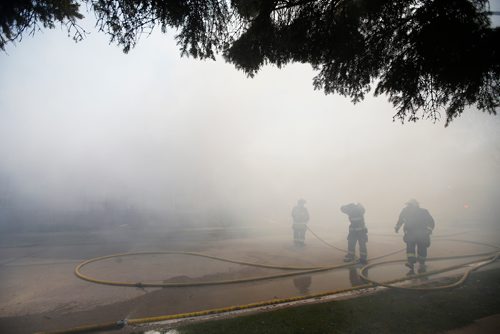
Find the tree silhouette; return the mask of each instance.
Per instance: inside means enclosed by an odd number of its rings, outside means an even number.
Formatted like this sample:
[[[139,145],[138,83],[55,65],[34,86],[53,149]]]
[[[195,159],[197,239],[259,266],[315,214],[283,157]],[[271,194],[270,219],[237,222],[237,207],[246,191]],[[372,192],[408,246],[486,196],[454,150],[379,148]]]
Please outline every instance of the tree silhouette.
[[[292,62],[309,63],[318,73],[313,80],[314,88],[350,97],[354,103],[362,100],[371,89],[375,95],[386,94],[396,109],[395,119],[414,121],[422,118],[439,119],[442,111],[446,113],[446,125],[462,113],[465,107],[472,106],[494,115],[499,105],[500,51],[500,29],[490,26],[488,0],[225,0],[84,0],[20,1],[4,0],[0,5],[0,48],[4,49],[7,43],[20,40],[25,33],[33,33],[42,27],[52,28],[57,23],[63,24],[76,41],[82,39],[86,32],[76,23],[82,18],[79,3],[86,4],[87,11],[95,14],[99,30],[104,32],[126,52],[136,45],[141,35],[150,33],[158,25],[163,32],[170,28],[175,29],[181,54],[203,59],[219,55],[252,77],[267,63],[280,67]]]

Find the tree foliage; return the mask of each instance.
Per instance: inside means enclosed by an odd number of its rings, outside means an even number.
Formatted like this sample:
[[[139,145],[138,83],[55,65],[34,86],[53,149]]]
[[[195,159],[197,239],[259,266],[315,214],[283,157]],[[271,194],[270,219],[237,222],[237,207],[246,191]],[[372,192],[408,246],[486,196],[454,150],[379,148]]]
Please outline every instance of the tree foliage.
[[[386,94],[396,109],[395,119],[415,121],[421,118],[439,119],[442,111],[446,113],[447,124],[462,113],[465,107],[474,106],[483,111],[494,114],[499,105],[500,51],[500,29],[491,26],[487,0],[233,0],[76,0],[22,1],[4,0],[0,5],[0,48],[4,49],[7,43],[19,40],[25,32],[33,33],[42,27],[53,28],[56,23],[63,24],[77,41],[86,33],[77,23],[82,17],[79,5],[84,4],[88,12],[95,14],[97,27],[127,52],[136,45],[140,37],[158,27],[164,32],[169,28],[174,28],[181,53],[198,58],[215,58],[215,54],[222,54],[224,59],[252,77],[267,63],[280,67],[292,62],[309,63],[318,73],[313,81],[315,88],[349,97],[356,103],[373,89],[375,95]]]
[[[56,23],[62,23],[70,30],[74,30],[74,40],[81,40],[83,37],[83,30],[77,25],[76,21],[84,17],[79,11],[79,4],[71,0],[49,0],[45,1],[33,0],[15,1],[17,0],[2,0],[0,3],[0,49],[4,50],[7,43],[22,39],[23,34],[27,33],[33,34],[42,28],[54,28]]]

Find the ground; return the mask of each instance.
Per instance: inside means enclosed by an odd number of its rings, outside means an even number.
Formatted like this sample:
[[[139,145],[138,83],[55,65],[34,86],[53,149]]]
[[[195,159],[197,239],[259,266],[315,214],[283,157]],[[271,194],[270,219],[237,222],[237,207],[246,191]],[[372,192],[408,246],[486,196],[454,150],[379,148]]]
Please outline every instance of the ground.
[[[329,247],[308,233],[305,247],[293,247],[290,226],[254,226],[247,228],[168,229],[157,227],[136,229],[124,226],[108,230],[85,232],[19,233],[0,235],[0,333],[31,333],[37,331],[58,330],[89,324],[112,322],[117,320],[188,312],[251,303],[278,298],[301,296],[354,286],[362,283],[355,267],[320,273],[262,281],[225,285],[179,288],[136,288],[99,285],[78,279],[73,273],[74,267],[85,259],[121,252],[174,250],[198,252],[258,263],[301,266],[315,266],[341,263],[344,253]],[[273,274],[282,271],[244,266],[185,256],[158,255],[120,257],[89,265],[84,269],[84,273],[102,279],[159,282],[222,280]],[[438,236],[455,234],[458,230],[436,230],[429,256],[456,255],[491,251],[491,247],[443,239]],[[377,231],[370,229],[369,257],[381,255],[404,247],[400,235],[393,234],[391,229]],[[404,276],[407,270],[400,263],[370,270],[370,277],[381,280]],[[452,238],[480,241],[498,244],[498,230],[492,233],[464,229],[461,234]],[[327,226],[316,226],[315,231],[327,241],[342,248],[346,246],[345,234],[331,232]],[[453,261],[430,262],[430,269],[450,265]],[[390,258],[403,258],[405,253],[398,253]]]

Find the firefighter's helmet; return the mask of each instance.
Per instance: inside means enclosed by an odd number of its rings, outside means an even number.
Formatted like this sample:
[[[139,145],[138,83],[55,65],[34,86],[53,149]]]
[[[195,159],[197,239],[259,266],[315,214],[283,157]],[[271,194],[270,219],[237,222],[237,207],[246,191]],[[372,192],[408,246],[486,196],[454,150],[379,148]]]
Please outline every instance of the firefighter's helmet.
[[[413,199],[410,199],[410,200],[406,202],[406,206],[407,205],[418,207],[419,206],[419,202],[415,199],[411,198]]]

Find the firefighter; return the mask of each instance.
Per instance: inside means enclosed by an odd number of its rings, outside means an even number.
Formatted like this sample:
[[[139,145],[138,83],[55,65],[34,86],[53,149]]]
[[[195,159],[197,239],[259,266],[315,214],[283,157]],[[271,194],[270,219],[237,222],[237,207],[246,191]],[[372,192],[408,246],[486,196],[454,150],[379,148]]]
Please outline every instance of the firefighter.
[[[304,199],[299,199],[296,206],[292,210],[293,223],[294,239],[294,244],[297,246],[303,246],[305,239],[305,234],[307,229],[307,225],[306,225],[309,220],[309,214],[307,208],[304,206],[306,202]]]
[[[425,272],[426,268],[425,262],[427,257],[427,249],[430,245],[430,237],[435,225],[434,219],[426,209],[420,207],[419,203],[414,199],[412,199],[407,202],[405,207],[400,214],[399,219],[395,227],[395,232],[398,233],[400,228],[404,225],[404,241],[407,245],[407,261],[406,265],[410,270],[409,274],[413,274],[416,262],[419,262],[419,272]]]
[[[345,258],[344,257],[344,262],[351,262],[355,260],[355,253],[356,243],[359,243],[359,261],[362,265],[367,263],[367,249],[366,244],[368,241],[367,229],[365,224],[364,217],[365,210],[363,206],[359,203],[351,203],[346,205],[341,206],[341,211],[348,215],[350,223],[349,228],[349,233],[347,238],[348,242],[348,252]]]

